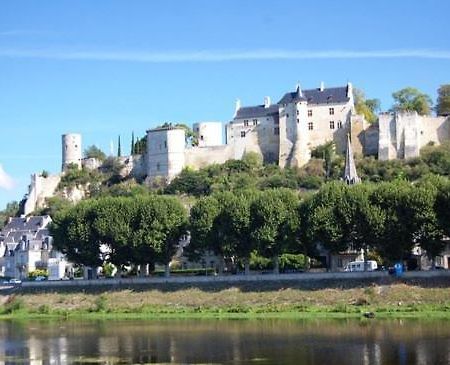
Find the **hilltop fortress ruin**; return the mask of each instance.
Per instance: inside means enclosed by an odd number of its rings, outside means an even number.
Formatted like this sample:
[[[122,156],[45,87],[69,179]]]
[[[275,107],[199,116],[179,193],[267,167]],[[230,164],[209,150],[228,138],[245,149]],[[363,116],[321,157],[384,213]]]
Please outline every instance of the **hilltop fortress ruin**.
[[[334,141],[338,152],[345,152],[347,141],[347,135],[350,135],[353,150],[356,154],[377,156],[380,160],[405,159],[419,156],[420,148],[431,142],[438,144],[450,139],[450,117],[421,116],[416,113],[380,114],[378,123],[370,124],[360,115],[356,114],[352,86],[349,82],[346,86],[326,88],[322,82],[319,88],[303,90],[299,84],[294,91],[288,92],[276,103],[272,104],[270,97],[264,97],[264,104],[246,107],[237,101],[233,119],[224,126],[221,122],[201,122],[193,124],[193,130],[198,140],[198,146],[187,146],[184,128],[171,126],[147,130],[145,154],[128,156],[120,158],[128,174],[139,178],[172,180],[176,176],[186,167],[196,169],[215,163],[223,163],[230,159],[241,159],[245,153],[255,152],[261,155],[265,163],[274,163],[282,167],[302,166],[309,161],[312,149],[329,141]],[[44,203],[44,199],[53,195],[59,183],[61,174],[44,177],[34,173],[24,207],[24,213],[29,214]],[[93,159],[83,159],[81,134],[67,134],[62,136],[62,174],[69,164],[92,169],[98,168],[98,162]]]

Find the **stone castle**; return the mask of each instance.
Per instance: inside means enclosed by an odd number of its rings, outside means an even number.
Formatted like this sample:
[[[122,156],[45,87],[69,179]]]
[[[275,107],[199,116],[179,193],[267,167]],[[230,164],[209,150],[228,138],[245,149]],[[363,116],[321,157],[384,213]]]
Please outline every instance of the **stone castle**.
[[[437,144],[450,139],[450,117],[440,117],[420,116],[416,113],[380,114],[378,123],[370,124],[360,115],[356,114],[352,86],[349,82],[346,86],[326,88],[322,82],[319,88],[303,90],[299,84],[293,92],[288,92],[276,103],[272,104],[269,97],[264,97],[264,104],[246,107],[237,101],[233,120],[226,124],[224,129],[221,122],[201,122],[193,124],[193,130],[198,140],[198,146],[189,146],[186,142],[186,135],[184,128],[171,126],[147,130],[147,148],[145,154],[121,157],[121,161],[125,167],[126,174],[151,180],[159,178],[170,181],[186,167],[197,169],[213,163],[223,163],[230,159],[241,159],[245,153],[255,152],[261,155],[265,163],[275,163],[282,167],[302,166],[309,161],[312,149],[329,141],[334,141],[338,151],[345,152],[347,144],[347,136],[350,135],[353,151],[360,155],[376,155],[380,160],[403,159],[419,156],[420,148],[431,142]],[[52,196],[60,180],[60,174],[46,177],[34,174],[25,205],[25,215],[42,205],[46,197]],[[83,159],[81,134],[67,134],[62,136],[62,172],[69,164],[92,169],[97,168],[100,164],[94,159]]]

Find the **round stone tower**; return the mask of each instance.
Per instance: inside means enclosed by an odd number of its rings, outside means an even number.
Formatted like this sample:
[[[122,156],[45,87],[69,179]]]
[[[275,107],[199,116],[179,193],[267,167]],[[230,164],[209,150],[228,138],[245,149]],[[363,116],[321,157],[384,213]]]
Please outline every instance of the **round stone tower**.
[[[81,140],[81,134],[70,133],[62,135],[62,171],[66,170],[68,165],[76,165],[81,170],[82,149]]]
[[[185,137],[185,129],[174,127],[165,127],[163,128],[158,128],[147,131],[147,175],[150,179],[154,179],[156,177],[162,177],[169,181],[179,174],[185,166],[185,146],[186,142]]]
[[[223,143],[222,141],[223,127],[221,122],[198,122],[193,125],[194,132],[198,138],[198,147],[205,147],[222,145]]]

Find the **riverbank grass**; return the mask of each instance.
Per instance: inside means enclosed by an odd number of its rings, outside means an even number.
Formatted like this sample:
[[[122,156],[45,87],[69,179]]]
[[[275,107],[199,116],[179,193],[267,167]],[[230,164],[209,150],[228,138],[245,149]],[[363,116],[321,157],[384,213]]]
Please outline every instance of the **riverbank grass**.
[[[403,284],[373,285],[367,287],[345,288],[305,289],[294,287],[284,287],[281,283],[269,288],[252,286],[209,288],[192,287],[188,288],[136,290],[128,289],[104,291],[94,290],[87,292],[22,292],[1,297],[0,318],[115,318],[119,319],[160,318],[311,318],[315,317],[330,318],[361,317],[373,313],[376,318],[408,317],[413,318],[450,318],[450,290],[446,287],[427,287]]]

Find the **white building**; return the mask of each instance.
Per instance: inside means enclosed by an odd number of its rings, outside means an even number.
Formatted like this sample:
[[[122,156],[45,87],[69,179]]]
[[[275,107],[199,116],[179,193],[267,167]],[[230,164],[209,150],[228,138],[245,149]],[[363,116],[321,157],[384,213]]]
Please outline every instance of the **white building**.
[[[59,268],[64,267],[64,271],[60,269],[56,272],[53,268],[52,270],[53,276],[48,279],[60,279],[65,276],[65,272],[68,265],[62,254],[52,248],[52,237],[49,235],[48,226],[51,222],[50,216],[32,216],[27,218],[17,217],[11,218],[0,233],[0,275],[22,279],[27,278],[29,273],[37,269],[47,270],[56,265]]]

